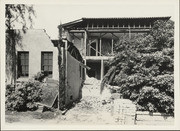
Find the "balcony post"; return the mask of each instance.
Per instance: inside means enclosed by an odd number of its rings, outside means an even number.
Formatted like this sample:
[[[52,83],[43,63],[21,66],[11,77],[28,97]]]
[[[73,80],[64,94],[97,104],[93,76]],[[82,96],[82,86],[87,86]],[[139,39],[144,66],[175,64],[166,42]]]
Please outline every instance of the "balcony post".
[[[101,82],[103,80],[104,72],[104,62],[102,58],[101,60],[101,78],[100,76]]]
[[[101,51],[102,41],[100,36],[100,56],[103,56],[101,55]]]

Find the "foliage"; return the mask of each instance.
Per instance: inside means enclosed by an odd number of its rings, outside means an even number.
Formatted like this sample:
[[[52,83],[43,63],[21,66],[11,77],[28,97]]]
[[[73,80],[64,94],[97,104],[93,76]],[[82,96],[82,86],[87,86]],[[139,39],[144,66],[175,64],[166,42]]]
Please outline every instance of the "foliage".
[[[12,86],[11,85],[7,85],[6,88],[6,109],[9,110],[23,111],[30,110],[36,110],[37,108],[36,102],[40,102],[42,99],[41,100],[42,94],[41,83],[37,81],[29,81],[27,82],[23,82],[19,84],[18,84],[16,88],[12,88]]]
[[[9,30],[14,28],[17,24],[21,25],[21,28],[24,29],[29,28],[27,27],[32,27],[33,21],[34,16],[36,16],[33,6],[33,5],[17,4],[6,4],[5,7],[5,16],[6,20],[5,18],[6,29]]]
[[[150,33],[137,35],[131,40],[127,39],[122,40],[117,43],[115,47],[116,55],[114,59],[108,62],[110,68],[105,76],[101,85],[102,90],[105,83],[113,85],[119,86],[118,92],[122,94],[124,98],[127,98],[132,100],[137,104],[138,110],[145,110],[153,112],[159,112],[174,113],[174,79],[173,75],[174,69],[174,37],[173,39],[174,33],[174,23],[171,21],[159,21],[161,20],[154,22],[154,25]]]
[[[48,73],[45,71],[40,71],[42,72],[38,72],[34,77],[34,79],[40,82],[42,82],[47,75],[48,77]]]

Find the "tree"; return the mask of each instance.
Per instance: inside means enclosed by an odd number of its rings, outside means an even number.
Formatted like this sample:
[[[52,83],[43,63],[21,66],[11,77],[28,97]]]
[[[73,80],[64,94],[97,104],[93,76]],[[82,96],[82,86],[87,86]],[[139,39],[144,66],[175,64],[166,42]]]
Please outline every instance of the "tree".
[[[6,82],[8,84],[15,84],[16,80],[16,46],[17,44],[21,46],[22,46],[21,41],[21,36],[19,31],[14,29],[16,26],[17,24],[24,32],[25,33],[27,28],[32,28],[33,24],[33,19],[35,15],[36,17],[35,12],[33,6],[34,5],[14,4],[6,4],[5,7],[5,18],[6,32],[6,79],[7,77]]]
[[[108,62],[110,68],[106,75],[105,75],[103,80],[101,84],[101,91],[103,91],[104,86],[107,82],[107,84],[119,86],[117,92],[121,93],[124,98],[130,99],[136,103],[139,110],[147,110],[153,112],[159,112],[174,113],[174,79],[173,75],[174,69],[174,22],[170,20],[168,21],[159,21],[155,21],[152,29],[149,34],[138,35],[134,36],[131,40],[127,39],[119,41],[119,43],[115,46],[116,54],[115,58],[111,61]]]

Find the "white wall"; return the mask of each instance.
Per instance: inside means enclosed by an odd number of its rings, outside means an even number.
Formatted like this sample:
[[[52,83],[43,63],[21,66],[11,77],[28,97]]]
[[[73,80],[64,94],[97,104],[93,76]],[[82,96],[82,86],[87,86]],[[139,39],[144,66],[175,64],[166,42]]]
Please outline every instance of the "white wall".
[[[23,33],[21,30],[22,39],[21,44],[22,42],[22,48],[19,46],[16,47],[17,51],[29,51],[29,78],[33,77],[36,74],[41,71],[41,53],[42,51],[53,52],[53,74],[52,78],[58,80],[59,76],[58,65],[58,49],[55,47],[54,46],[49,37],[44,30],[38,29],[30,29],[29,31],[28,29],[26,33]]]

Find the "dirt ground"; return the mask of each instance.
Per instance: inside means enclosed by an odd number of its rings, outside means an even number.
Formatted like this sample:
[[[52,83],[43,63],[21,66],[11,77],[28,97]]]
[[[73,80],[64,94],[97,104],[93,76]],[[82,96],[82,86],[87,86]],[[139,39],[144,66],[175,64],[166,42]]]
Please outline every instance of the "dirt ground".
[[[100,94],[100,81],[97,80],[93,78],[88,78],[85,82],[85,84],[82,90],[82,98],[79,103],[74,104],[75,106],[67,111],[64,116],[59,112],[58,111],[54,112],[47,111],[42,113],[38,111],[17,112],[13,112],[7,111],[6,113],[6,117],[5,119],[7,123],[30,123],[34,124],[41,123],[45,124],[46,123],[51,124],[49,123],[56,124],[89,124],[87,125],[96,124],[117,124],[111,115],[111,103],[108,103],[103,105],[102,102],[102,97]],[[108,92],[104,95],[108,96]]]

